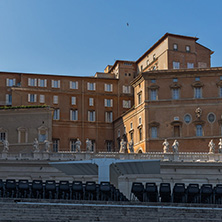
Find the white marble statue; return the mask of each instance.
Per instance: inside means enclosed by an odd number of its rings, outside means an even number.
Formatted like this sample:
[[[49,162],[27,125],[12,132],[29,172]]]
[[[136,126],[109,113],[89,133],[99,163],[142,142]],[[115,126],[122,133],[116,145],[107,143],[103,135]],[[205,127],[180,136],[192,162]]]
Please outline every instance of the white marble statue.
[[[45,148],[45,152],[49,152],[50,150],[50,148],[51,142],[50,142],[47,140],[45,140],[44,143]]]
[[[123,138],[120,143],[120,151],[118,152],[123,153],[125,153],[127,148],[126,144],[126,140],[125,142]]]
[[[199,106],[195,111],[196,116],[199,120],[201,118],[202,112],[202,110]]]
[[[81,144],[82,144],[80,140],[79,139],[78,137],[77,140],[75,143],[76,147],[76,151],[79,152],[81,152]]]
[[[129,149],[130,153],[134,153],[134,147],[133,149],[134,143],[132,138],[131,141],[129,143]]]
[[[9,150],[9,142],[7,140],[3,140],[3,144],[4,148],[3,146],[3,152],[7,153]]]
[[[222,139],[219,139],[218,148],[218,152],[221,153],[222,153]]]
[[[86,142],[86,150],[87,152],[91,152],[92,150],[92,144],[91,139],[90,141],[87,137]]]
[[[215,152],[215,145],[213,141],[214,140],[211,140],[208,145],[209,149],[209,154],[214,154]]]
[[[179,146],[179,142],[176,140],[175,140],[172,146],[173,152],[174,153],[178,153],[178,152],[179,148],[178,150]]]
[[[163,153],[165,153],[169,152],[169,141],[168,143],[167,139],[165,139],[162,145],[163,145]]]
[[[38,141],[36,137],[33,143],[34,152],[40,152],[39,146],[39,142]]]

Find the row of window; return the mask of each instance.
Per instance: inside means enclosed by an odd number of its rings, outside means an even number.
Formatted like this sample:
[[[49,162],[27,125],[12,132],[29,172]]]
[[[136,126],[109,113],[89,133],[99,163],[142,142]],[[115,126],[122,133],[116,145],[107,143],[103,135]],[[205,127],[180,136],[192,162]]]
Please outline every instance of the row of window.
[[[77,152],[78,151],[76,145],[76,143],[77,139],[73,139],[75,138],[71,139],[70,140],[70,151],[75,152]],[[59,151],[60,141],[59,139],[53,139],[53,152],[57,152]],[[107,140],[105,141],[106,147],[107,152],[111,152],[112,150],[113,145],[113,141],[109,140]],[[91,150],[92,152],[96,150],[96,140],[92,139],[90,139],[92,143],[92,150]]]
[[[88,113],[88,121],[91,122],[95,122],[96,120],[96,111],[94,110],[89,110]],[[77,109],[73,110],[74,109],[70,110],[70,120],[73,121],[77,121],[78,119],[78,111]],[[112,123],[113,119],[113,113],[112,111],[109,111],[105,112],[105,122],[110,123]],[[60,120],[60,109],[54,109],[53,120]]]
[[[173,69],[180,69],[180,62],[173,61]],[[190,69],[194,68],[194,63],[189,63],[188,61],[187,66],[187,68]]]
[[[173,44],[173,49],[174,51],[178,51],[179,47],[178,49],[178,44],[176,43]],[[185,46],[185,51],[189,53],[191,51],[191,47],[188,45]]]

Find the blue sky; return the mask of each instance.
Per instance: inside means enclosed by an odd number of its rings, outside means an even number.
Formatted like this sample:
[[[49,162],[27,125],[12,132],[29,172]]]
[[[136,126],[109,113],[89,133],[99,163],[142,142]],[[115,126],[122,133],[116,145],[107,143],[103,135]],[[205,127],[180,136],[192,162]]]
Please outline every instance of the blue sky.
[[[52,74],[56,74],[80,76],[91,76],[98,72],[103,71],[106,65],[114,63],[116,59],[123,60],[136,60],[150,47],[167,32],[184,35],[195,36],[199,38],[198,42],[216,52],[212,56],[212,66],[222,66],[222,15],[221,11],[222,7],[222,1],[218,0],[157,0],[159,1],[141,0],[134,1],[128,0],[0,0],[0,71]],[[129,26],[125,25],[129,22]]]

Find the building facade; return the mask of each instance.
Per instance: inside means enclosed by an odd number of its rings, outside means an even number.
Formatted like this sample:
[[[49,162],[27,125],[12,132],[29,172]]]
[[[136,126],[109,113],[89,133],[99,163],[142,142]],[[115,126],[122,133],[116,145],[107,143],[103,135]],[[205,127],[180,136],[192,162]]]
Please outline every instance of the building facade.
[[[170,140],[179,139],[181,151],[194,151],[194,147],[199,151],[205,151],[202,146],[206,144],[210,137],[219,137],[221,133],[221,111],[220,103],[222,94],[221,85],[222,72],[220,68],[210,68],[210,59],[212,51],[196,42],[199,38],[176,35],[167,33],[136,61],[127,61],[117,60],[113,65],[109,65],[105,68],[104,73],[97,73],[91,77],[66,76],[0,72],[0,106],[20,106],[47,105],[53,109],[52,124],[52,139],[54,151],[75,151],[75,141],[79,138],[82,143],[82,150],[86,150],[85,142],[87,138],[91,140],[93,145],[92,151],[119,151],[121,138],[128,142],[134,139],[134,152],[158,151],[162,150],[162,140],[166,138]],[[200,118],[194,111],[199,108],[201,112]]]

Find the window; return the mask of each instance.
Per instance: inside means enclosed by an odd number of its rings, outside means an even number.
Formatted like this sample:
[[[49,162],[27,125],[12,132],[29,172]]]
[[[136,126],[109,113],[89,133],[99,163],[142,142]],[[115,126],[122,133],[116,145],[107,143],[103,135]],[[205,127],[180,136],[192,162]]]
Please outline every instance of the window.
[[[150,100],[154,101],[157,100],[157,89],[151,89],[150,92]]]
[[[78,89],[78,81],[70,81],[70,89]]]
[[[12,95],[8,94],[6,94],[6,105],[12,105]]]
[[[95,111],[88,111],[88,121],[94,122],[95,120]]]
[[[140,116],[138,120],[139,125],[143,124],[142,123],[142,118]]]
[[[207,117],[207,118],[210,123],[214,123],[216,119],[216,117],[214,113],[209,113]]]
[[[130,132],[130,139],[133,140],[134,140],[133,137],[133,132]]]
[[[24,128],[18,128],[18,143],[27,143],[27,136],[28,138],[27,134],[27,130]]]
[[[39,128],[38,129],[38,138],[39,142],[43,143],[44,141],[48,139],[48,129],[46,127],[42,126]]]
[[[89,98],[89,106],[94,106],[94,98]]]
[[[71,97],[71,103],[72,105],[76,105],[76,97]]]
[[[180,95],[179,94],[179,88],[176,88],[172,89],[172,99],[176,100],[179,99]]]
[[[92,150],[90,151],[94,152],[96,147],[95,139],[94,141],[93,139],[91,140],[92,146]]]
[[[133,123],[131,121],[130,126],[131,131],[133,128]]]
[[[191,115],[190,114],[186,114],[184,117],[184,121],[187,125],[188,124],[191,122]]]
[[[111,112],[105,112],[105,122],[107,122],[111,123],[113,120],[113,113]]]
[[[7,77],[6,82],[6,86],[10,86],[9,87],[17,85],[16,84],[16,79],[8,79]]]
[[[105,87],[105,91],[108,92],[112,92],[113,90],[113,84],[106,84],[104,85]]]
[[[190,52],[190,46],[187,45],[186,48],[186,52]]]
[[[200,81],[200,77],[195,77],[195,81]]]
[[[60,80],[52,80],[51,82],[52,88],[60,88]]]
[[[96,90],[96,83],[92,83],[88,82],[87,85],[87,89],[90,90]]]
[[[173,61],[173,69],[180,69],[180,62],[177,62]]]
[[[147,59],[147,67],[149,64],[149,59]]]
[[[45,79],[38,79],[38,86],[41,87],[47,87],[47,80]]]
[[[125,101],[127,100],[123,100],[123,108],[131,108],[131,100]]]
[[[39,100],[40,103],[45,103],[45,95],[40,95]]]
[[[178,44],[174,43],[173,46],[173,50],[176,51],[178,50]]]
[[[203,134],[202,125],[196,125],[196,136],[203,136]]]
[[[178,125],[174,125],[174,137],[180,137],[180,126]]]
[[[222,97],[222,86],[220,86],[219,89],[219,97]]]
[[[151,79],[151,83],[156,83],[156,79]]]
[[[35,94],[28,94],[28,102],[36,102],[37,100],[37,95]]]
[[[53,139],[53,152],[58,152],[59,148],[59,139]]]
[[[78,110],[70,110],[70,120],[73,121],[77,121],[78,119]]]
[[[58,96],[54,95],[56,96],[53,96],[53,104],[58,104]]]
[[[142,102],[142,93],[139,93],[138,96],[138,104],[141,104]]]
[[[2,131],[0,131],[0,141],[3,141],[7,139],[6,134],[6,132]]]
[[[107,152],[111,152],[112,150],[112,141],[108,140],[107,142],[106,140],[106,146]]]
[[[123,93],[126,93],[127,94],[131,92],[131,86],[129,86],[123,85]]]
[[[75,144],[77,140],[78,139],[70,139],[70,150],[74,152],[76,152],[77,151],[76,146],[76,144]]]
[[[187,68],[190,69],[194,68],[194,63],[187,63]]]
[[[156,54],[153,54],[153,60],[156,60]]]
[[[173,82],[178,82],[178,79],[177,78],[173,78]]]
[[[59,120],[60,118],[60,110],[58,109],[54,109],[53,121],[54,120]]]
[[[201,98],[202,98],[202,88],[200,87],[195,87],[194,90],[194,98],[198,99]]]
[[[142,141],[142,128],[139,128],[139,141]]]
[[[28,78],[28,86],[37,86],[37,79],[35,78]]]
[[[151,127],[151,138],[157,138],[157,127],[153,126],[155,127]]]
[[[118,128],[117,135],[118,139],[120,136],[120,130]]]
[[[111,99],[105,99],[104,102],[105,107],[112,107],[113,105],[113,100]]]

